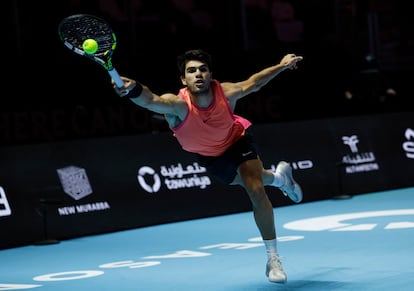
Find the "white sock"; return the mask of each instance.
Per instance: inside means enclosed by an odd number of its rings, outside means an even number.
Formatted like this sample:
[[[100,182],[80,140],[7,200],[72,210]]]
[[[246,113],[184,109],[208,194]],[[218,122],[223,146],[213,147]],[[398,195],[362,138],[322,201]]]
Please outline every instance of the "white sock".
[[[274,179],[272,183],[271,182],[271,186],[278,187],[278,188],[284,185],[285,184],[285,180],[284,176],[280,175],[280,174],[273,172]]]
[[[270,258],[274,256],[277,256],[278,252],[277,251],[277,238],[270,240],[263,240],[263,241],[265,245],[266,250],[268,258]]]

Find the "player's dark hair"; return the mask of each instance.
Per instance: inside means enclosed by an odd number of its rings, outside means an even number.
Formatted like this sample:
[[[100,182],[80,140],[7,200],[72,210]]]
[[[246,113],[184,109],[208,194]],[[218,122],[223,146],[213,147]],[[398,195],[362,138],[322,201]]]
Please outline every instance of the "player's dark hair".
[[[186,63],[192,60],[202,61],[200,62],[206,63],[210,70],[211,72],[212,60],[211,55],[204,51],[200,49],[192,49],[194,50],[189,50],[182,54],[177,57],[177,64],[180,75],[183,76],[185,75],[185,69]]]

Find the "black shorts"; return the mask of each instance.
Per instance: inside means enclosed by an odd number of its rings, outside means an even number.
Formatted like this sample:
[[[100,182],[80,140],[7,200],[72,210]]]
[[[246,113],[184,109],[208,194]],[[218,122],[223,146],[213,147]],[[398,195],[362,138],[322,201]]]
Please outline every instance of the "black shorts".
[[[237,174],[237,169],[241,163],[248,160],[257,159],[258,152],[257,147],[254,142],[252,133],[249,131],[235,143],[231,146],[220,156],[216,157],[197,155],[200,165],[206,168],[209,173],[213,175],[216,179],[225,184],[229,184],[233,181]]]

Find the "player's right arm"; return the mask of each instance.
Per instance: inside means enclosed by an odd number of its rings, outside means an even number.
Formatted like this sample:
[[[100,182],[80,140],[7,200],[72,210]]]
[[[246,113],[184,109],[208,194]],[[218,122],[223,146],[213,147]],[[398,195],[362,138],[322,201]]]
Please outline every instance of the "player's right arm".
[[[139,84],[134,80],[125,77],[121,77],[125,85],[121,88],[114,86],[116,93],[122,97],[131,99],[130,100],[134,103],[139,106],[160,114],[177,116],[180,120],[184,119],[187,113],[187,106],[185,102],[182,98],[175,94],[169,93],[158,95],[152,92],[147,86]],[[136,90],[140,85],[143,89]]]

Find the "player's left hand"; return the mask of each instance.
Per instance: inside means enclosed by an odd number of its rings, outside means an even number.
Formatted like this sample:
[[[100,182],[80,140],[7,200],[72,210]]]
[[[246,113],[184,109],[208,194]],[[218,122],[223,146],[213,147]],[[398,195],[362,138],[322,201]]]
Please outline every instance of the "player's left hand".
[[[286,68],[293,69],[297,69],[297,64],[298,62],[303,60],[303,58],[302,56],[298,56],[294,54],[288,54],[284,56],[280,62],[280,64],[286,67]]]

